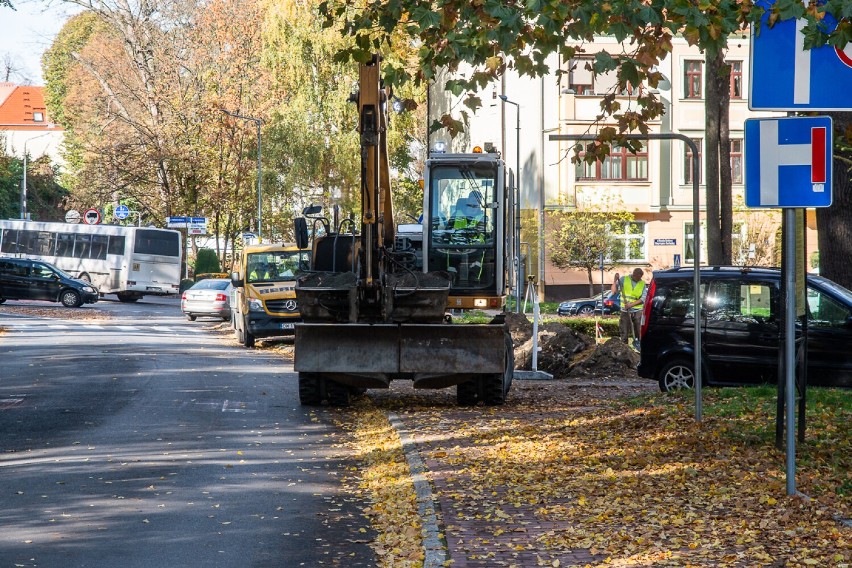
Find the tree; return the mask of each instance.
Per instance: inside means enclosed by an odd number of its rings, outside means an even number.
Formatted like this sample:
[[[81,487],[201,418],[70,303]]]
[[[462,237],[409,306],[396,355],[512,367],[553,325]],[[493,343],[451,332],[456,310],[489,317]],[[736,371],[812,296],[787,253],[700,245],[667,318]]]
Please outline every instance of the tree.
[[[819,245],[819,264],[820,274],[848,288],[852,288],[852,266],[849,261],[852,238],[852,185],[852,146],[849,142],[849,134],[852,129],[852,113],[829,113],[833,120],[835,143],[833,163],[833,202],[831,207],[816,209]]]
[[[206,248],[200,248],[197,253],[194,272],[196,276],[200,274],[221,272],[219,259],[216,251]]]
[[[590,296],[594,295],[594,273],[600,269],[602,255],[605,268],[611,268],[618,264],[618,260],[626,257],[623,241],[617,238],[615,228],[619,228],[619,233],[623,233],[623,228],[633,220],[633,214],[624,209],[621,204],[611,199],[603,202],[587,198],[578,204],[578,208],[554,211],[552,216],[556,226],[549,238],[550,246],[550,258],[553,265],[561,269],[572,268],[585,270],[588,277]]]

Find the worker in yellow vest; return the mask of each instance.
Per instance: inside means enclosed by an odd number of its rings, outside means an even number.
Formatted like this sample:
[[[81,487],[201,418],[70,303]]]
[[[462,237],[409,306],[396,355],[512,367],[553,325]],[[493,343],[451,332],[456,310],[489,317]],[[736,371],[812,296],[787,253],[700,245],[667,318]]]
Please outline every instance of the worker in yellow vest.
[[[636,267],[630,276],[621,278],[616,274],[611,288],[612,294],[620,294],[620,303],[621,309],[619,326],[621,339],[625,343],[633,346],[638,351],[644,304],[647,294],[647,287],[642,278],[644,274],[643,269]]]

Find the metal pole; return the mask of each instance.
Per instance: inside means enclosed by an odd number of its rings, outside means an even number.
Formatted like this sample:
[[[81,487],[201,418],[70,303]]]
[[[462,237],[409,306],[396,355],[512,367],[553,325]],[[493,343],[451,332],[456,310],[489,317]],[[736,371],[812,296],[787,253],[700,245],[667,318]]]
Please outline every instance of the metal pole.
[[[786,289],[784,327],[785,338],[784,344],[786,418],[786,487],[788,496],[796,494],[795,471],[796,432],[795,423],[795,351],[796,331],[795,326],[796,312],[796,211],[792,208],[784,208],[782,212],[783,233],[784,277]]]
[[[694,292],[694,341],[695,415],[696,421],[701,421],[703,412],[702,399],[701,336],[700,332],[701,310],[700,267],[701,242],[700,237],[700,198],[699,181],[700,163],[697,146],[691,138],[679,133],[651,133],[647,134],[628,134],[623,137],[628,140],[681,140],[692,150],[693,184],[693,208],[694,276],[693,280]],[[593,141],[598,139],[596,135],[551,134],[548,139],[552,141]]]
[[[515,258],[514,266],[515,276],[515,287],[516,313],[520,313],[520,305],[521,301],[520,296],[522,286],[520,280],[520,264],[521,260],[520,251],[521,192],[520,189],[520,108],[519,103],[509,100],[506,95],[498,95],[502,102],[516,106],[516,159],[515,182],[515,228],[513,238],[514,243],[513,250],[513,254]]]

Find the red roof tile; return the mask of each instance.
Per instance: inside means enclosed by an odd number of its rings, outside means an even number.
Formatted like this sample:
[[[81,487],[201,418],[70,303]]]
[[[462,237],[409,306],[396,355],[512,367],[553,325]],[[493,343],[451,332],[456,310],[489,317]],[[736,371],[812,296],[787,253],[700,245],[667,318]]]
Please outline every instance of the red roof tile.
[[[44,87],[36,86],[15,86],[8,83],[0,83],[0,130],[63,130],[60,126],[52,123],[44,103]]]

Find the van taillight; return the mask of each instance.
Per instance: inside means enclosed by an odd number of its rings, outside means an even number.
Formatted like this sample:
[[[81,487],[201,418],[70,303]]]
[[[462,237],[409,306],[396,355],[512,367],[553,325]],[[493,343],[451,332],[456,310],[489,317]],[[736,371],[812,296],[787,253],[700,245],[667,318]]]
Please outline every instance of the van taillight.
[[[643,320],[640,332],[640,341],[644,336],[649,324],[652,303],[655,292],[656,286],[655,280],[652,280],[649,286],[648,292],[645,303],[643,307]]]
[[[186,296],[186,292],[183,292],[182,297],[181,295],[181,299],[182,301],[187,299]]]
[[[228,301],[226,300],[228,299],[226,295],[221,293],[218,293],[215,298],[215,301],[220,302]]]

